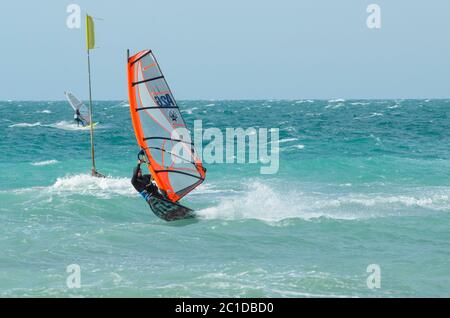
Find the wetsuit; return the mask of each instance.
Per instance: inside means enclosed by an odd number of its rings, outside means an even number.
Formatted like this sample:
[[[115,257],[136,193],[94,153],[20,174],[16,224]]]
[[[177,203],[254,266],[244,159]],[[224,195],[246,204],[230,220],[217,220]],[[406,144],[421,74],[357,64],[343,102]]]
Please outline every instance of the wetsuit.
[[[131,182],[134,187],[143,197],[147,202],[151,196],[159,197],[162,198],[162,195],[158,192],[158,187],[154,185],[151,181],[151,176],[147,174],[148,175],[141,175],[141,177],[138,177],[138,173],[140,169],[140,164],[138,164],[134,169],[133,174],[133,178],[132,176]]]
[[[77,122],[77,126],[79,126],[80,122],[84,128],[84,126],[85,126],[83,121],[82,121],[80,117],[81,117],[80,111],[78,109],[74,115],[74,120]]]

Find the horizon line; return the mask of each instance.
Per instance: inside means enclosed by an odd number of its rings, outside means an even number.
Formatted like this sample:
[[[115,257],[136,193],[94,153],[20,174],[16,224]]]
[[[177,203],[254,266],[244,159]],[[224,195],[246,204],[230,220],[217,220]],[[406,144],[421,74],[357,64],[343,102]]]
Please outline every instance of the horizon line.
[[[214,99],[206,98],[190,99],[192,98],[184,99],[177,99],[177,101],[343,101],[366,100],[372,100],[376,101],[385,100],[450,100],[450,97],[425,97],[417,98],[411,97],[403,98],[405,97],[391,98],[353,98],[335,97],[333,98],[216,98]],[[4,99],[0,99],[0,102],[66,102],[66,99]],[[120,102],[128,101],[128,99],[93,99],[92,102],[122,101]],[[82,101],[88,101],[86,100],[82,99]]]

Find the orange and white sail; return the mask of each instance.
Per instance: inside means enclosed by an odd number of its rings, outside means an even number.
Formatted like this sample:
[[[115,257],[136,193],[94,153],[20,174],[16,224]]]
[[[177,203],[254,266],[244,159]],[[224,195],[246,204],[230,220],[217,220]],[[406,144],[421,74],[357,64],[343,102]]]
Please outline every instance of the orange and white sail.
[[[203,182],[205,178],[205,171],[192,143],[190,138],[179,138],[176,132],[181,128],[187,129],[185,122],[155,57],[150,50],[144,50],[128,58],[128,83],[131,119],[138,144],[144,150],[148,160],[148,168],[159,188],[167,193],[168,198],[175,203]],[[183,156],[177,155],[180,145],[186,149]]]

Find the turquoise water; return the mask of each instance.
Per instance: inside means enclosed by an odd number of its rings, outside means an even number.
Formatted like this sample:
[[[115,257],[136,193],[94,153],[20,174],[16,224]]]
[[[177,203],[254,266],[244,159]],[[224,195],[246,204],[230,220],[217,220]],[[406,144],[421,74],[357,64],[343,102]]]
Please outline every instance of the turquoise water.
[[[131,187],[129,180],[138,150],[132,130],[127,103],[118,101],[95,102],[95,119],[100,122],[95,131],[98,171],[108,175],[107,180],[89,177],[89,132],[77,129],[72,122],[72,114],[66,102],[0,102],[0,223],[0,296],[79,296],[274,297],[330,296],[348,297],[450,296],[450,100],[384,100],[262,101],[181,101],[180,106],[189,125],[196,119],[203,119],[203,127],[255,127],[280,128],[280,168],[276,175],[260,175],[258,164],[208,164],[207,181],[182,202],[198,211],[198,223],[167,223],[153,216],[147,205]],[[81,269],[81,289],[68,289],[66,267],[77,263]],[[381,269],[381,289],[368,289],[366,267],[377,263]]]

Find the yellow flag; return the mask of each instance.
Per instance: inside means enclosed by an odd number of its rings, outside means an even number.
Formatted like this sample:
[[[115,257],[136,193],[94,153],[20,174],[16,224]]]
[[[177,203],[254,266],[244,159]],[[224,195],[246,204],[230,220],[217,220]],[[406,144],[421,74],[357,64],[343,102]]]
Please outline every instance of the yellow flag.
[[[95,43],[94,27],[94,23],[92,17],[88,15],[86,15],[86,36],[87,50],[92,49],[94,49]]]

